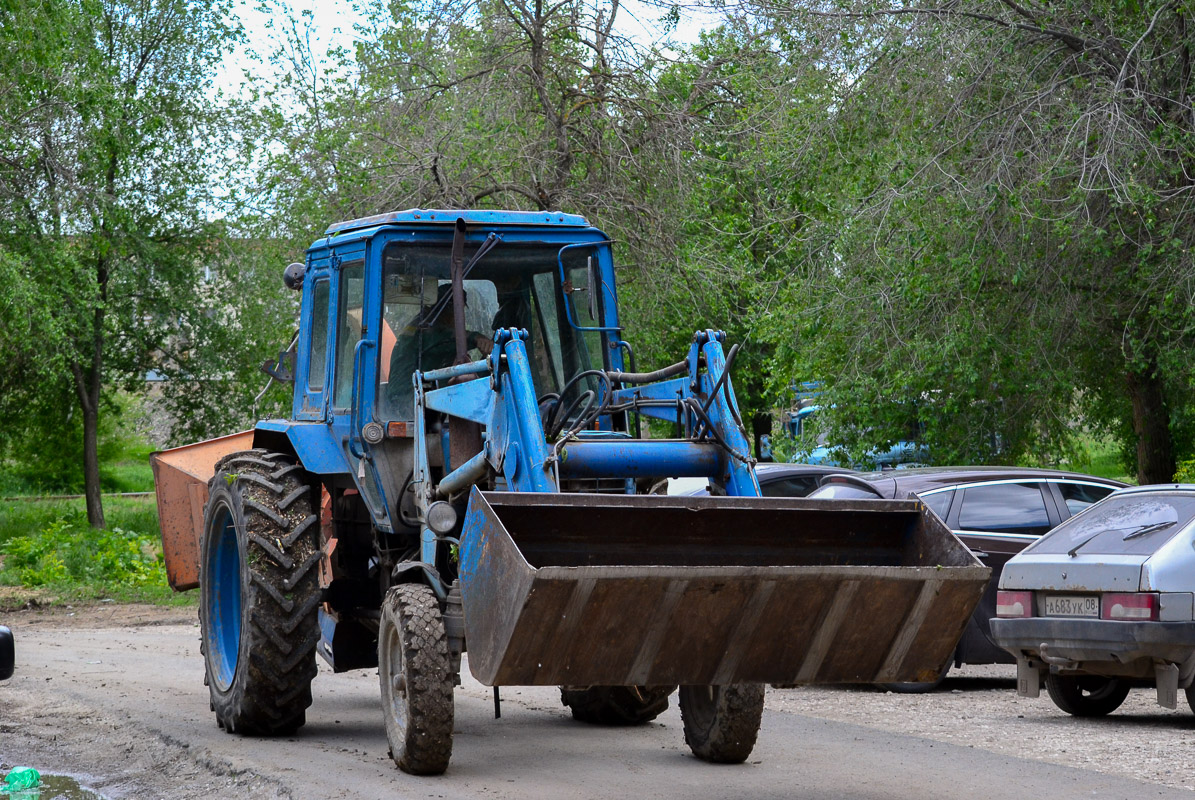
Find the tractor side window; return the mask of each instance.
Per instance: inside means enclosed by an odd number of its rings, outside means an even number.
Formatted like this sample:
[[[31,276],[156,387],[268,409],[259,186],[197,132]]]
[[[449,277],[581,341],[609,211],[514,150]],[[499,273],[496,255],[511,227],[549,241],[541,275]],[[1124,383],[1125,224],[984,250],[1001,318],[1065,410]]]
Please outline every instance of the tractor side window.
[[[330,283],[326,279],[314,283],[312,297],[311,342],[308,361],[308,388],[314,392],[320,391],[324,388],[327,356],[328,322]]]
[[[333,407],[347,408],[351,401],[355,347],[362,337],[362,318],[364,295],[364,266],[361,261],[342,267],[339,287],[337,320],[339,327],[333,401]]]
[[[578,326],[584,328],[601,327],[603,323],[600,317],[601,285],[590,285],[591,279],[600,280],[600,273],[595,269],[591,270],[586,258],[581,265],[570,269],[566,272],[572,287],[583,287],[584,291],[574,291],[571,296],[572,302],[573,318]],[[578,352],[578,369],[601,368],[604,363],[601,336],[577,333],[574,335]],[[582,253],[577,253],[577,258],[581,259]]]
[[[556,300],[557,295],[555,275],[545,272],[534,276],[534,304],[535,314],[531,324],[532,346],[539,345],[534,358],[536,371],[540,377],[549,376],[550,380],[546,386],[546,391],[558,391],[563,383],[561,352],[561,341]]]

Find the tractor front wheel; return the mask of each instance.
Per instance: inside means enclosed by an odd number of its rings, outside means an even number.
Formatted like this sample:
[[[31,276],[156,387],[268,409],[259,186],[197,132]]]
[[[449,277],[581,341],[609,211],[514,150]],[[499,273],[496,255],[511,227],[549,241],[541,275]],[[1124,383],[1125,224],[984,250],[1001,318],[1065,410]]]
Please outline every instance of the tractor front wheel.
[[[378,642],[379,675],[385,726],[392,759],[402,771],[418,775],[442,774],[447,768],[451,755],[454,720],[453,697],[454,683],[442,615],[437,599],[429,587],[417,584],[400,584],[390,589],[383,601]]]
[[[762,719],[765,689],[760,683],[718,686],[680,686],[678,701],[681,713],[685,739],[694,755],[703,760],[720,763],[741,763],[747,759],[754,747]]]
[[[201,642],[211,700],[218,724],[231,734],[288,735],[304,724],[306,708],[311,705],[311,682],[316,673],[315,652],[319,637],[317,611],[320,600],[317,571],[320,554],[317,519],[306,472],[289,457],[259,449],[235,453],[220,460],[209,486],[200,563],[200,604]]]

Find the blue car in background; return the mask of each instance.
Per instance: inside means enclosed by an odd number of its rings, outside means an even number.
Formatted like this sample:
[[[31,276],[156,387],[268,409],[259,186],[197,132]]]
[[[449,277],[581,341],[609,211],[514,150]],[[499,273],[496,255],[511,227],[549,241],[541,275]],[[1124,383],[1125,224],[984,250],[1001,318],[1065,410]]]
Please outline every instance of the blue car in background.
[[[868,452],[862,462],[846,462],[837,455],[841,447],[826,444],[824,433],[817,440],[817,446],[806,455],[794,456],[793,460],[806,464],[845,467],[856,469],[891,469],[925,465],[928,460],[928,452],[924,445],[912,439],[897,441],[885,450],[874,449]],[[788,412],[787,428],[789,436],[798,442],[814,435],[808,426],[822,407],[805,398],[796,411]]]

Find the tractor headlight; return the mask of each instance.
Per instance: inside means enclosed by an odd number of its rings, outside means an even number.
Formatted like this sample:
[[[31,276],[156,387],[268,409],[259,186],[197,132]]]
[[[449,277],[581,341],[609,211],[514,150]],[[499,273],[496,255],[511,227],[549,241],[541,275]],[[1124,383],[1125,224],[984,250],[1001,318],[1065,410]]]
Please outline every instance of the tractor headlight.
[[[427,516],[427,524],[436,534],[443,535],[449,533],[455,528],[458,516],[456,510],[448,502],[442,501],[432,502],[428,509]]]

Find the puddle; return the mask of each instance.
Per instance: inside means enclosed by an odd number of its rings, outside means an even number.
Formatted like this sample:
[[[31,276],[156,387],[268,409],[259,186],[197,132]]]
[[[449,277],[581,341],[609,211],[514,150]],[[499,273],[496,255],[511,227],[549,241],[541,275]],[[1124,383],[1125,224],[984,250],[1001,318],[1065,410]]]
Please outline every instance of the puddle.
[[[65,775],[42,773],[38,787],[9,792],[5,790],[2,779],[0,781],[0,800],[108,800],[105,796],[80,784],[75,778]]]

